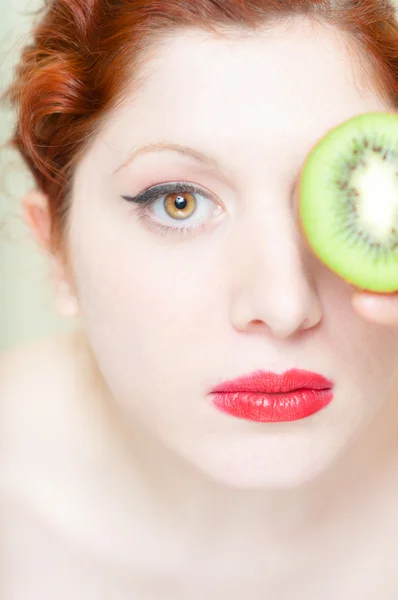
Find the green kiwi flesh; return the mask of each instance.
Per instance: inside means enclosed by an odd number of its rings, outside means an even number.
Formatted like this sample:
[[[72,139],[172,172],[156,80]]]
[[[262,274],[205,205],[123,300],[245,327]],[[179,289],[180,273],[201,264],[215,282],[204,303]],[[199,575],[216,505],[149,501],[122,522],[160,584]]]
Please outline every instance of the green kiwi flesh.
[[[371,113],[354,117],[331,131],[318,143],[308,156],[301,174],[299,208],[301,223],[305,235],[313,251],[329,268],[348,282],[361,289],[381,293],[390,293],[398,290],[398,115],[387,113]]]

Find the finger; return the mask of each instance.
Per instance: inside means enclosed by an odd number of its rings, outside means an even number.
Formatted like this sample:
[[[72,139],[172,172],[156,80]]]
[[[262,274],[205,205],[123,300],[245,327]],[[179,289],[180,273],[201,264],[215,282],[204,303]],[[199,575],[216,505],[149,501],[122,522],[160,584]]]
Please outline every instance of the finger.
[[[363,318],[376,323],[393,327],[398,325],[398,294],[375,294],[360,292],[354,294],[352,301],[354,308]]]

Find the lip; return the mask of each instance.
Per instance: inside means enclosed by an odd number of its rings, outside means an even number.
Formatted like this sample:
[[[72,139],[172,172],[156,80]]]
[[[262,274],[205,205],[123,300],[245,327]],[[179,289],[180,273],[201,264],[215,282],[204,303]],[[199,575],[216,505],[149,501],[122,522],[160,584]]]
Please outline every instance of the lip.
[[[333,382],[317,373],[294,369],[292,369],[282,374],[260,371],[218,385],[210,392],[214,406],[223,412],[239,418],[261,422],[286,422],[299,420],[311,416],[326,407],[333,399]]]

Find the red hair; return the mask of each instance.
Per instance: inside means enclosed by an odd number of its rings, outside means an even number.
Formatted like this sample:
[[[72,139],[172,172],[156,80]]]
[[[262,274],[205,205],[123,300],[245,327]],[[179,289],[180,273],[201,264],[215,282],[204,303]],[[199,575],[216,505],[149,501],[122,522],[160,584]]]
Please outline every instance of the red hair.
[[[183,0],[53,0],[46,3],[40,21],[34,26],[32,43],[24,48],[13,81],[3,97],[18,110],[17,124],[9,145],[18,150],[32,174],[39,189],[48,195],[52,225],[51,246],[55,251],[63,240],[68,211],[73,168],[92,140],[106,116],[123,99],[123,95],[140,77],[148,55],[165,36],[188,27],[202,28],[217,34],[239,32],[247,33],[270,21],[296,15],[305,15],[335,26],[353,38],[373,66],[375,82],[380,93],[398,107],[398,27],[393,6],[385,0]]]

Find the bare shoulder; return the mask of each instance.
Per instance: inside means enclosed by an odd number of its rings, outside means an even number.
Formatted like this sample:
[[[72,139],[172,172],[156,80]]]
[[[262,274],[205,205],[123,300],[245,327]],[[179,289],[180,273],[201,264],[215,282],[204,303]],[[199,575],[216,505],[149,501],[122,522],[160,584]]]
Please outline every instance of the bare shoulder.
[[[56,450],[71,431],[70,426],[76,419],[76,408],[79,404],[79,358],[73,354],[76,333],[73,331],[45,339],[32,342],[0,354],[0,401],[1,447],[0,466],[9,461],[22,470],[28,467],[28,463],[35,460],[40,462]]]
[[[62,457],[66,455],[65,449],[71,446],[67,443],[73,436],[73,420],[68,413],[68,399],[73,400],[75,374],[77,369],[71,354],[74,334],[68,333],[32,342],[0,354],[0,518],[3,542],[0,546],[0,560],[4,571],[0,587],[0,596],[6,600],[27,598],[30,594],[29,589],[44,591],[38,580],[43,577],[43,564],[48,565],[49,572],[56,572],[67,559],[67,548],[59,533],[58,520],[50,509],[57,497],[57,487],[64,476],[66,486],[70,488],[62,463]],[[48,597],[42,593],[40,597]]]
[[[74,367],[70,351],[73,334],[69,333],[31,342],[0,354],[0,404],[1,412],[4,417],[27,421],[36,420],[45,413],[48,417],[52,407],[58,405],[66,386],[70,388],[70,377]]]
[[[71,367],[71,357],[70,350],[77,332],[73,331],[26,343],[18,347],[0,353],[0,398],[6,398],[9,393],[13,393],[14,399],[18,399],[20,392],[32,390],[32,386],[39,386],[37,391],[45,392],[51,385],[59,386],[61,377],[66,375],[67,369]]]
[[[103,404],[99,402],[96,386],[90,387],[85,378],[91,379],[90,364],[79,334],[71,333],[31,343],[0,355],[0,571],[0,598],[7,600],[39,599],[44,600],[74,598],[80,600],[144,597],[127,592],[120,580],[120,569],[112,566],[117,565],[118,539],[128,535],[126,525],[132,517],[135,525],[135,513],[130,517],[130,506],[146,506],[142,500],[139,505],[140,489],[139,480],[125,479],[122,461],[126,459],[113,444],[113,436],[108,433],[108,413],[101,412]],[[115,505],[129,508],[125,515]],[[136,511],[141,523],[143,512]],[[119,472],[120,480],[114,475]]]

